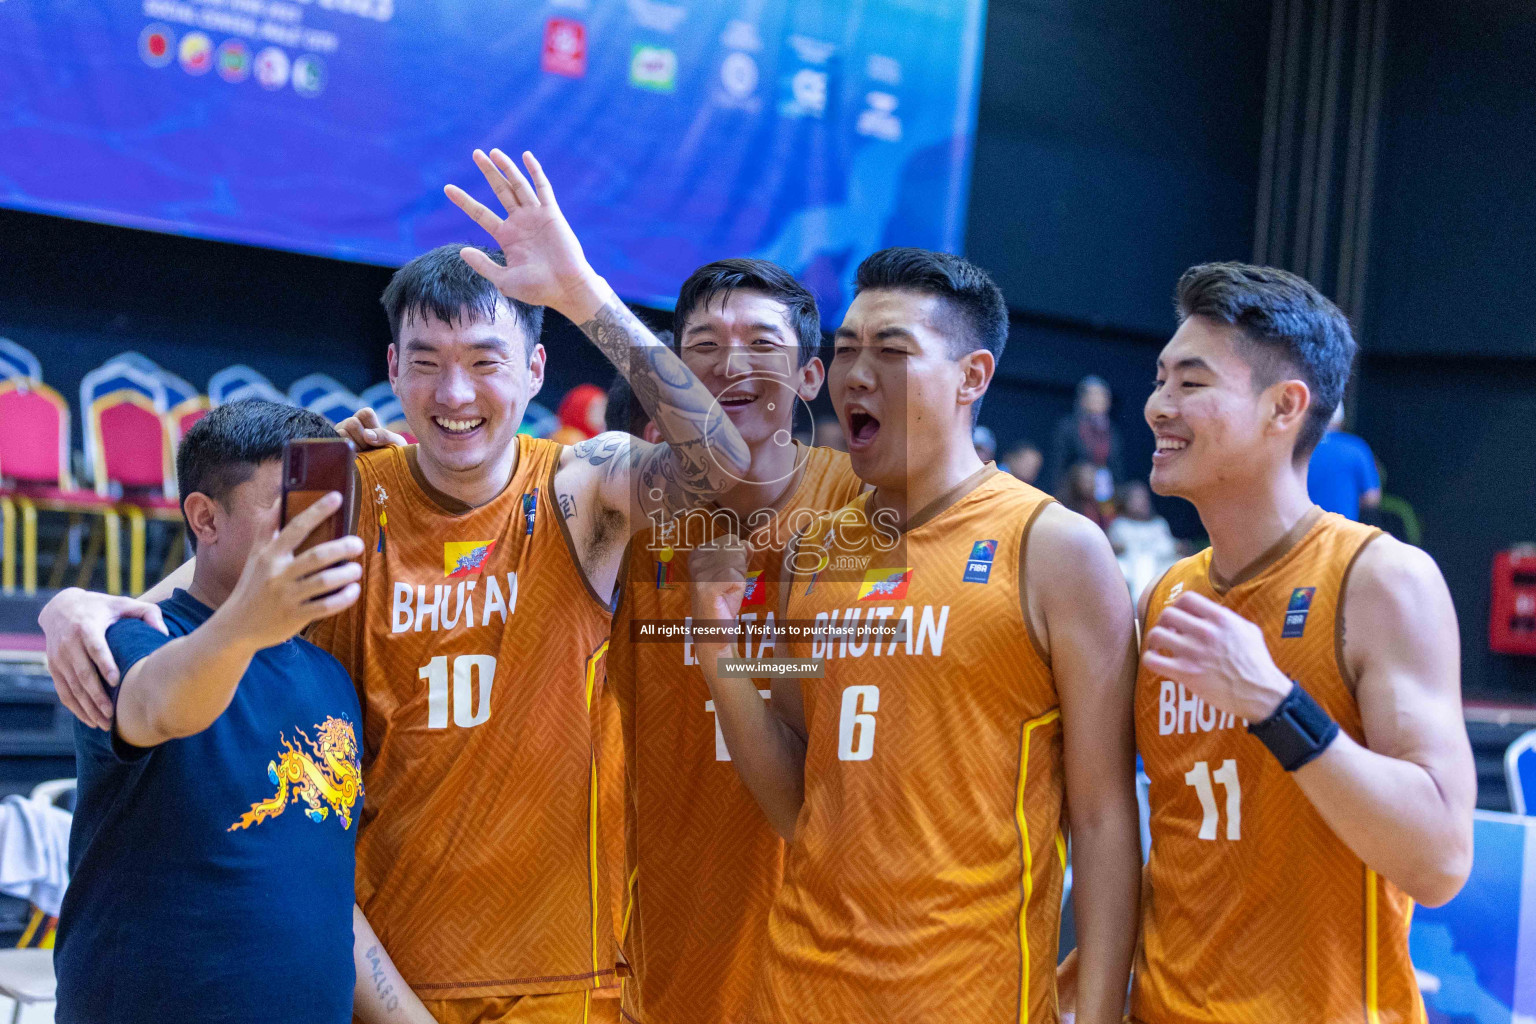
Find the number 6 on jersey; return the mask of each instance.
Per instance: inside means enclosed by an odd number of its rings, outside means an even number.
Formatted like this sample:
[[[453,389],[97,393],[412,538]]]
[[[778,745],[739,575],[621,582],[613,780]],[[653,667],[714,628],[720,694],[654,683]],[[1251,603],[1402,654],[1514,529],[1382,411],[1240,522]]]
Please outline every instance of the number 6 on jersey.
[[[869,760],[872,756],[877,721],[874,714],[879,708],[880,695],[878,686],[868,685],[853,685],[843,690],[839,723],[838,759],[844,761]]]

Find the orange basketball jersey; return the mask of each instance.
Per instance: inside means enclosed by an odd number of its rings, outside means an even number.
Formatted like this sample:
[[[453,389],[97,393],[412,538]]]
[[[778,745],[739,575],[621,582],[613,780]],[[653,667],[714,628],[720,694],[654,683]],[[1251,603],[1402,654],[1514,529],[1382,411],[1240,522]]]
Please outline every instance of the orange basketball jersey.
[[[607,662],[608,684],[622,711],[628,770],[628,861],[633,876],[623,949],[635,977],[625,982],[624,1011],[630,1021],[645,1024],[737,1024],[741,1021],[782,867],[783,844],[733,769],[691,644],[680,636],[658,637],[644,632],[662,624],[686,626],[691,608],[688,563],[689,547],[731,520],[719,512],[685,517],[668,531],[644,529],[631,544]],[[739,525],[760,540],[750,567],[752,582],[741,613],[742,622],[765,625],[778,610],[777,581],[784,545],[797,527],[807,527],[819,513],[845,505],[862,487],[843,452],[807,448],[800,480],[782,509]],[[760,635],[749,641],[753,657],[772,656],[773,644]]]
[[[889,526],[866,517],[867,495],[821,523],[795,548],[797,568],[825,567],[791,583],[785,624],[864,625],[895,631],[792,642],[790,654],[824,659],[825,677],[801,682],[808,736],[804,802],[787,855],[784,880],[770,915],[768,950],[750,1009],[755,1024],[822,1024],[864,1022],[975,1024],[1056,1020],[1055,975],[1064,858],[1062,745],[1057,692],[1046,658],[1032,635],[1023,601],[1025,539],[1049,497],[990,465],[912,521],[899,540]]]
[[[313,638],[337,657],[359,683],[367,751],[363,774],[368,795],[357,846],[357,900],[405,979],[422,998],[439,1000],[558,992],[600,987],[614,978],[612,928],[598,827],[596,754],[591,703],[609,612],[585,582],[555,503],[552,482],[562,446],[520,435],[517,469],[505,490],[488,504],[470,510],[431,490],[416,467],[414,449],[379,449],[359,456],[359,534],[365,543],[363,595],[353,609],[320,624]]]
[[[1180,686],[1143,670],[1136,685],[1136,734],[1150,785],[1152,844],[1144,879],[1143,932],[1133,992],[1133,1019],[1144,1024],[1270,1024],[1281,1021],[1405,1024],[1426,1019],[1407,948],[1411,900],[1369,868],[1334,834],[1297,785],[1240,718],[1218,712]],[[1153,587],[1146,626],[1155,625],[1162,609],[1181,592],[1199,592],[1260,626],[1278,668],[1302,685],[1354,740],[1364,742],[1361,718],[1342,660],[1344,588],[1354,559],[1379,531],[1314,508],[1276,548],[1228,588],[1211,579],[1209,549],[1179,562]]]

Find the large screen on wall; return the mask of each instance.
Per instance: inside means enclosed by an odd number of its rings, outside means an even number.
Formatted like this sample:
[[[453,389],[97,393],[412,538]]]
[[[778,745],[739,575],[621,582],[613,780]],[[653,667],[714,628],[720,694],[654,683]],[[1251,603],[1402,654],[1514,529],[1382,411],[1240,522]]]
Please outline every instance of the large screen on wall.
[[[41,0],[0,0],[0,206],[395,266],[434,244],[478,239],[479,230],[442,196],[450,181],[492,198],[469,158],[473,148],[531,149],[540,157],[592,262],[627,299],[666,306],[689,271],[710,259],[753,254],[785,264],[819,293],[830,321],[845,307],[858,259],[881,246],[900,244],[958,251],[962,242],[986,0]]]

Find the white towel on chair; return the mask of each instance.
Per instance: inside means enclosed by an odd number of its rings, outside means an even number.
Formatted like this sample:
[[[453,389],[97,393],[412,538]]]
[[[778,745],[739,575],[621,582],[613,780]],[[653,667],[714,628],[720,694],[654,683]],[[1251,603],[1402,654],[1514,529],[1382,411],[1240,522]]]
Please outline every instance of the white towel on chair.
[[[72,814],[57,807],[19,795],[11,795],[0,801],[0,893],[27,900],[50,916],[57,916],[68,879],[68,848]]]

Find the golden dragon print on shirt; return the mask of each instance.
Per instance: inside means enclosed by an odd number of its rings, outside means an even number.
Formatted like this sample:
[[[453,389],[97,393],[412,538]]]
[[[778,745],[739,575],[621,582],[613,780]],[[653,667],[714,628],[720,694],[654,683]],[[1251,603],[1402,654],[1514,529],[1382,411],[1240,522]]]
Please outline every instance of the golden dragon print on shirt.
[[[242,829],[282,814],[290,803],[300,801],[307,805],[305,815],[315,822],[323,822],[333,810],[345,830],[350,827],[353,809],[363,793],[358,746],[352,723],[345,718],[328,717],[316,727],[318,740],[312,742],[303,729],[296,729],[299,746],[280,736],[285,749],[275,761],[269,761],[267,772],[270,782],[278,787],[276,793],[268,799],[254,803],[227,831]]]

